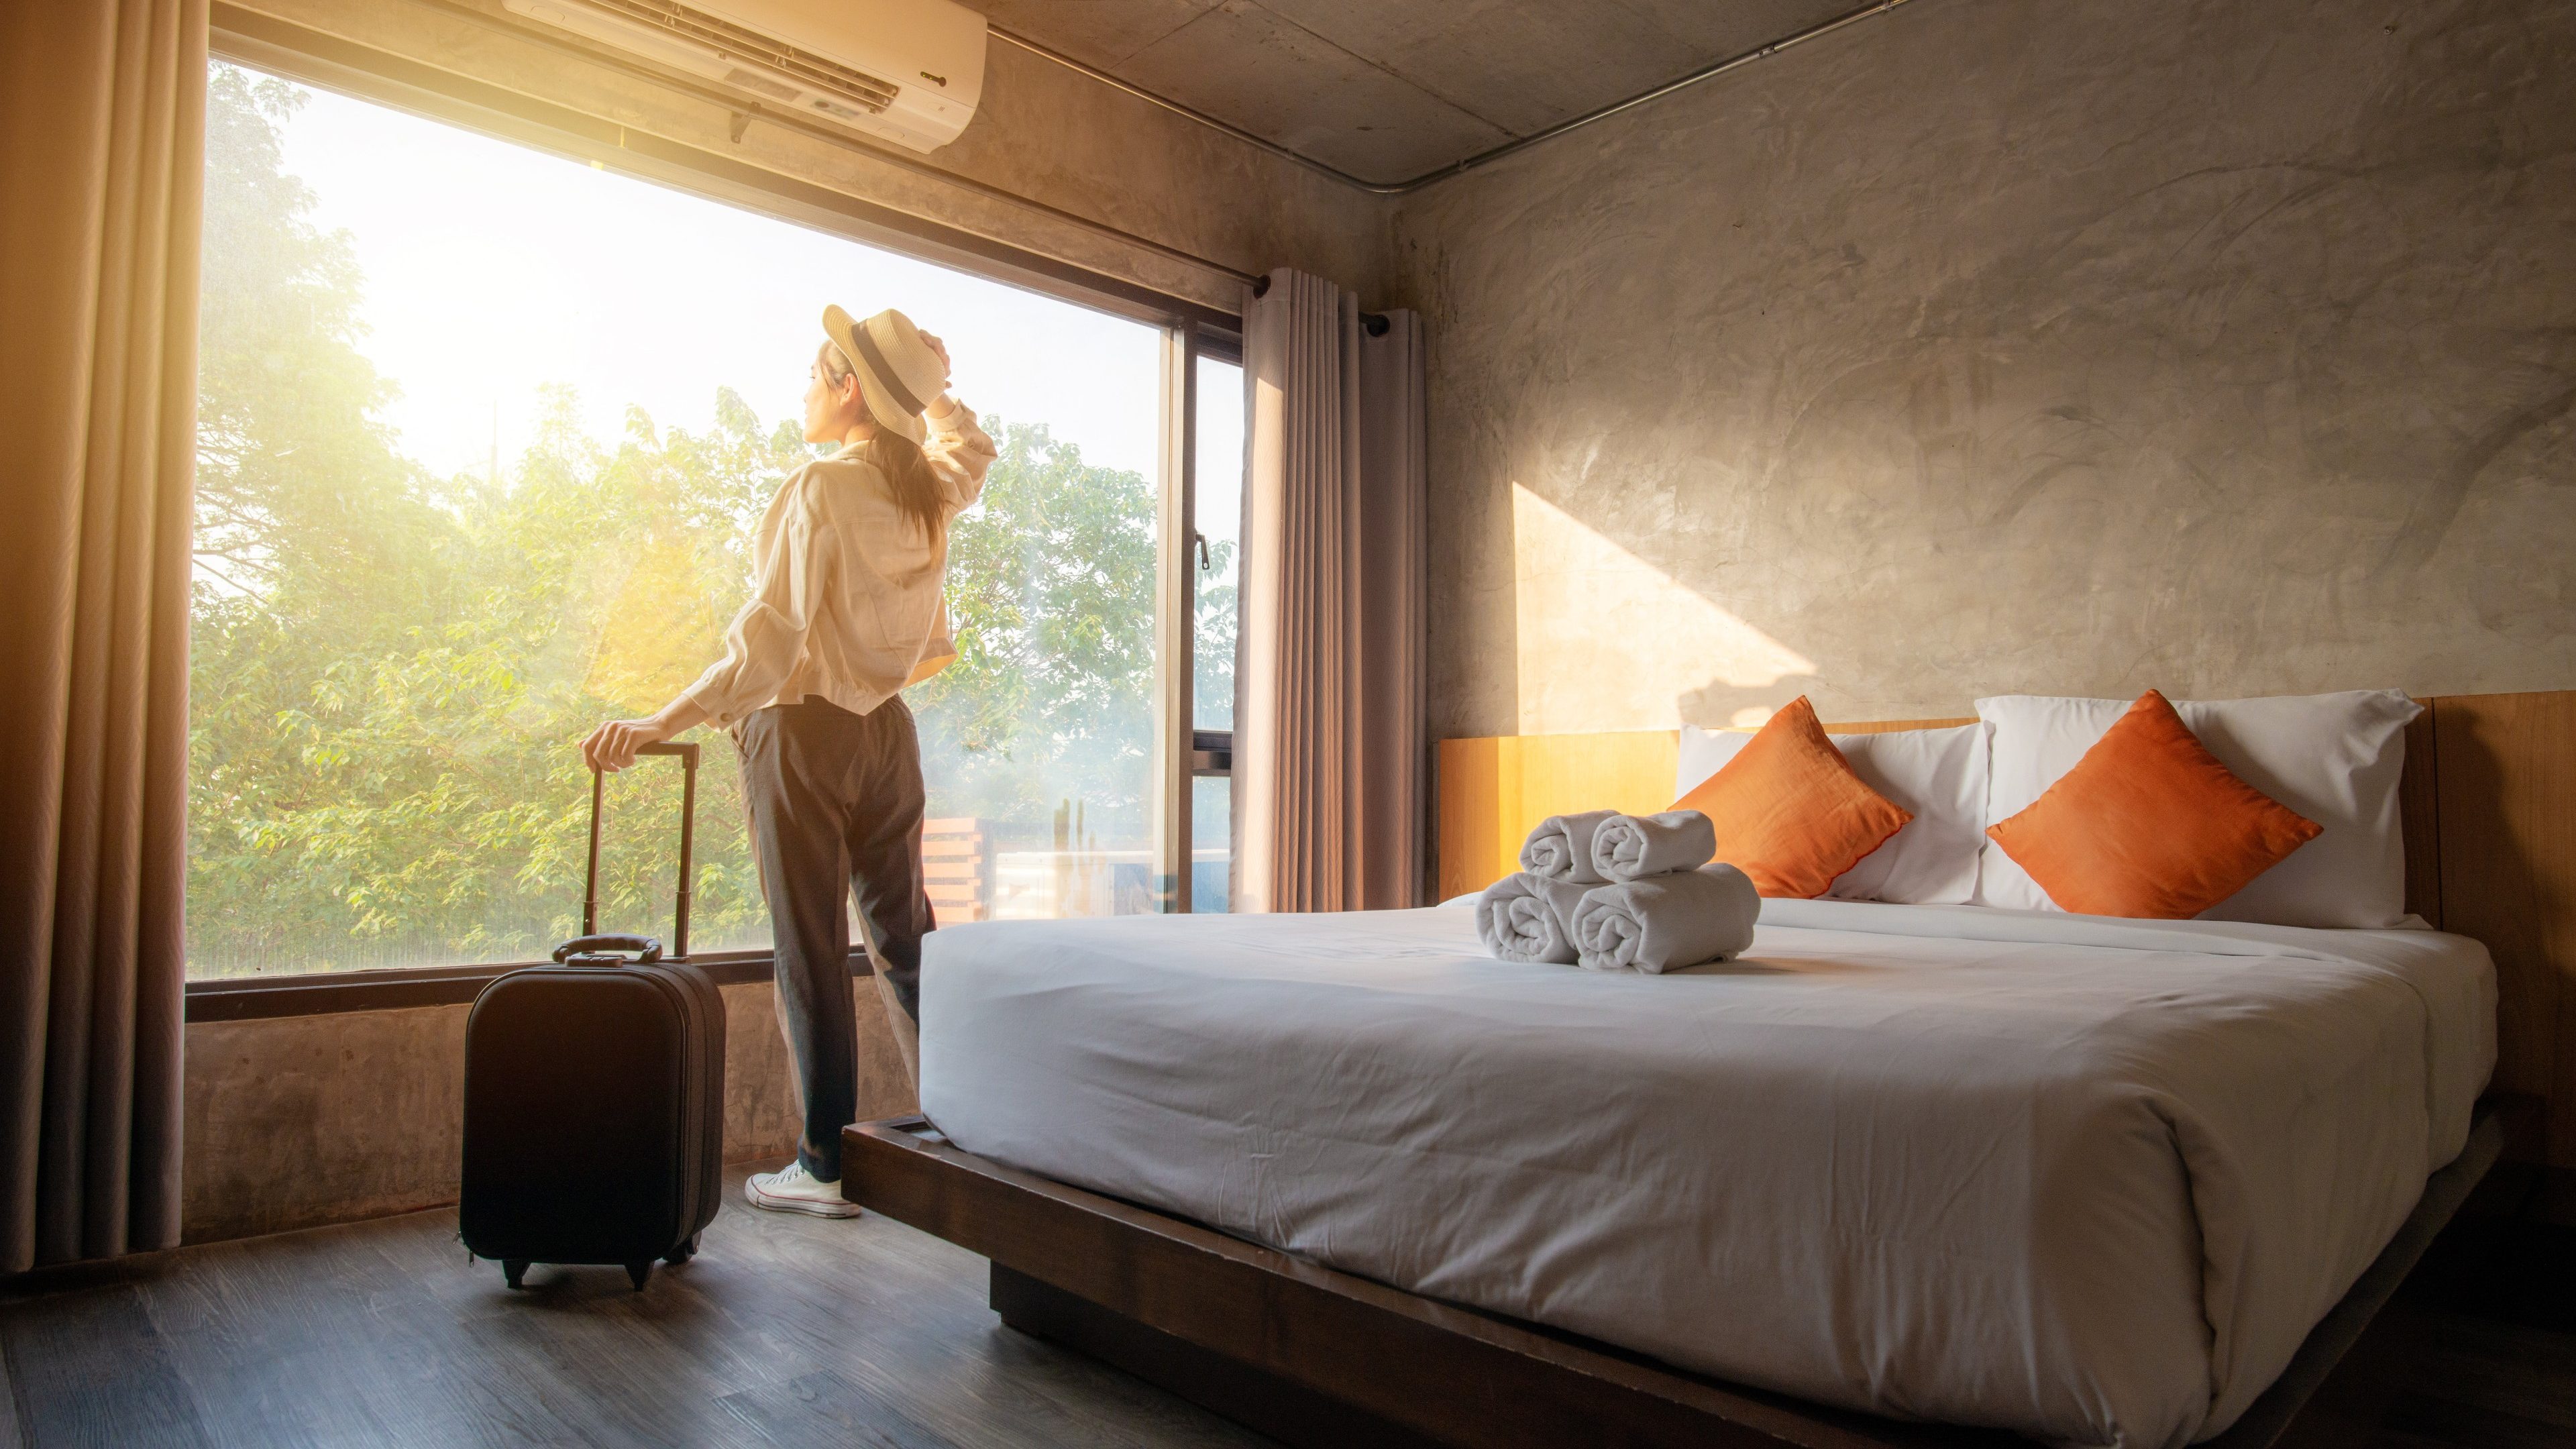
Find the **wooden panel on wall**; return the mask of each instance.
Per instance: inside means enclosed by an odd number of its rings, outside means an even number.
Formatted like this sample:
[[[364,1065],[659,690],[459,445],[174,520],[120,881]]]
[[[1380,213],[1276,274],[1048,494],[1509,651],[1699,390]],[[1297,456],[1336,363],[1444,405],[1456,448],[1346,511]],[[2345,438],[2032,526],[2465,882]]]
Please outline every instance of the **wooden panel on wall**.
[[[2405,851],[2406,909],[2439,930],[2445,926],[2442,903],[2439,836],[2440,826],[2437,733],[2438,711],[2428,699],[2422,712],[2407,728],[2405,739],[2406,768],[2401,780],[2401,810]]]
[[[2439,904],[2445,929],[2484,941],[2495,958],[2500,992],[2498,1090],[2532,1094],[2542,1101],[2538,1142],[2514,1142],[2515,1156],[2539,1156],[2555,1166],[2576,1166],[2576,977],[2576,692],[2436,697],[2433,747],[2439,764]]]
[[[1954,728],[1976,723],[1976,717],[1964,717],[1864,722],[1825,723],[1824,728],[1829,733],[1853,734],[1891,732],[1900,730]]]
[[[1672,803],[1678,758],[1678,730],[1564,735],[1535,735],[1442,740],[1437,745],[1437,866],[1438,900],[1481,889],[1517,869],[1518,850],[1530,829],[1550,815],[1609,808],[1635,813],[1658,812]],[[1971,724],[1973,718],[1826,724],[1829,733],[1868,733]]]
[[[1530,828],[1551,814],[1606,808],[1642,814],[1662,810],[1672,802],[1678,747],[1676,730],[1581,735],[1542,735],[1442,740],[1437,745],[1437,875],[1439,900],[1481,889],[1517,868],[1517,853]]]

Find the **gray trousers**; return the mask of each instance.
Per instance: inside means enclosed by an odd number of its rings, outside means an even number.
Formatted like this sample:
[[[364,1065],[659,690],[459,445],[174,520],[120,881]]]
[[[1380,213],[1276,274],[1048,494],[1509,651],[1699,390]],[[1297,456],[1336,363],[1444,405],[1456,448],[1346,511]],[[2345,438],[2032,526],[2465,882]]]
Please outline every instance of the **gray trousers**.
[[[855,1119],[856,1047],[847,902],[852,893],[876,944],[887,982],[904,1011],[917,1019],[921,941],[936,924],[922,880],[921,844],[925,797],[914,718],[898,696],[863,717],[816,699],[757,710],[735,729],[753,841],[774,929],[774,965],[783,1026],[797,1062],[804,1118],[798,1157],[822,1181],[840,1177],[841,1129]]]

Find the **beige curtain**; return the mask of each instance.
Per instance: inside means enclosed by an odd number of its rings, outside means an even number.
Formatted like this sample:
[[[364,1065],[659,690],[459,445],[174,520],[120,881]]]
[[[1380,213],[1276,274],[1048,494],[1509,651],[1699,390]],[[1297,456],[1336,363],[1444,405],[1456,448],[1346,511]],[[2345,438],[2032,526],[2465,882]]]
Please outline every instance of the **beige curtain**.
[[[1235,724],[1235,910],[1309,911],[1388,908],[1418,904],[1425,870],[1424,589],[1426,486],[1422,333],[1411,312],[1364,321],[1355,297],[1318,278],[1282,269],[1245,311],[1247,445]]]
[[[0,517],[5,517],[7,560],[0,568],[0,672],[10,703],[0,730],[0,1272],[171,1245],[178,1240],[188,615],[198,259],[207,27],[205,0],[0,0]]]

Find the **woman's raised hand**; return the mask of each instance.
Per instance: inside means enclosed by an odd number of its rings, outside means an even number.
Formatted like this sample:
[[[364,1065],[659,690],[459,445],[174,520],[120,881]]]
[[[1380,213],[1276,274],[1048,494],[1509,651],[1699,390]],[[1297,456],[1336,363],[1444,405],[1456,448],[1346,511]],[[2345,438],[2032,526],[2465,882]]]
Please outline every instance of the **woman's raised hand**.
[[[919,333],[920,340],[938,356],[943,365],[943,383],[942,392],[946,391],[947,375],[954,371],[947,348],[941,338],[924,331]]]

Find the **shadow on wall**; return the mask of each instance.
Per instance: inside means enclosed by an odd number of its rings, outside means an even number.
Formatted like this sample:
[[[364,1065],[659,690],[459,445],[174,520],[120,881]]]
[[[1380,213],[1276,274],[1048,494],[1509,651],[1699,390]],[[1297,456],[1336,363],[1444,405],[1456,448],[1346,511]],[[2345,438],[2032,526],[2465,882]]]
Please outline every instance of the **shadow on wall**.
[[[1416,301],[1439,320],[1433,379],[1435,733],[1716,724],[1805,688],[1830,718],[1950,715],[1987,692],[2222,695],[2386,686],[2443,694],[2565,687],[2576,670],[2576,266],[2576,3],[2448,0],[2386,13],[2288,0],[2189,7],[2145,30],[2113,0],[1917,5],[1421,193],[1399,216],[1400,245]]]

